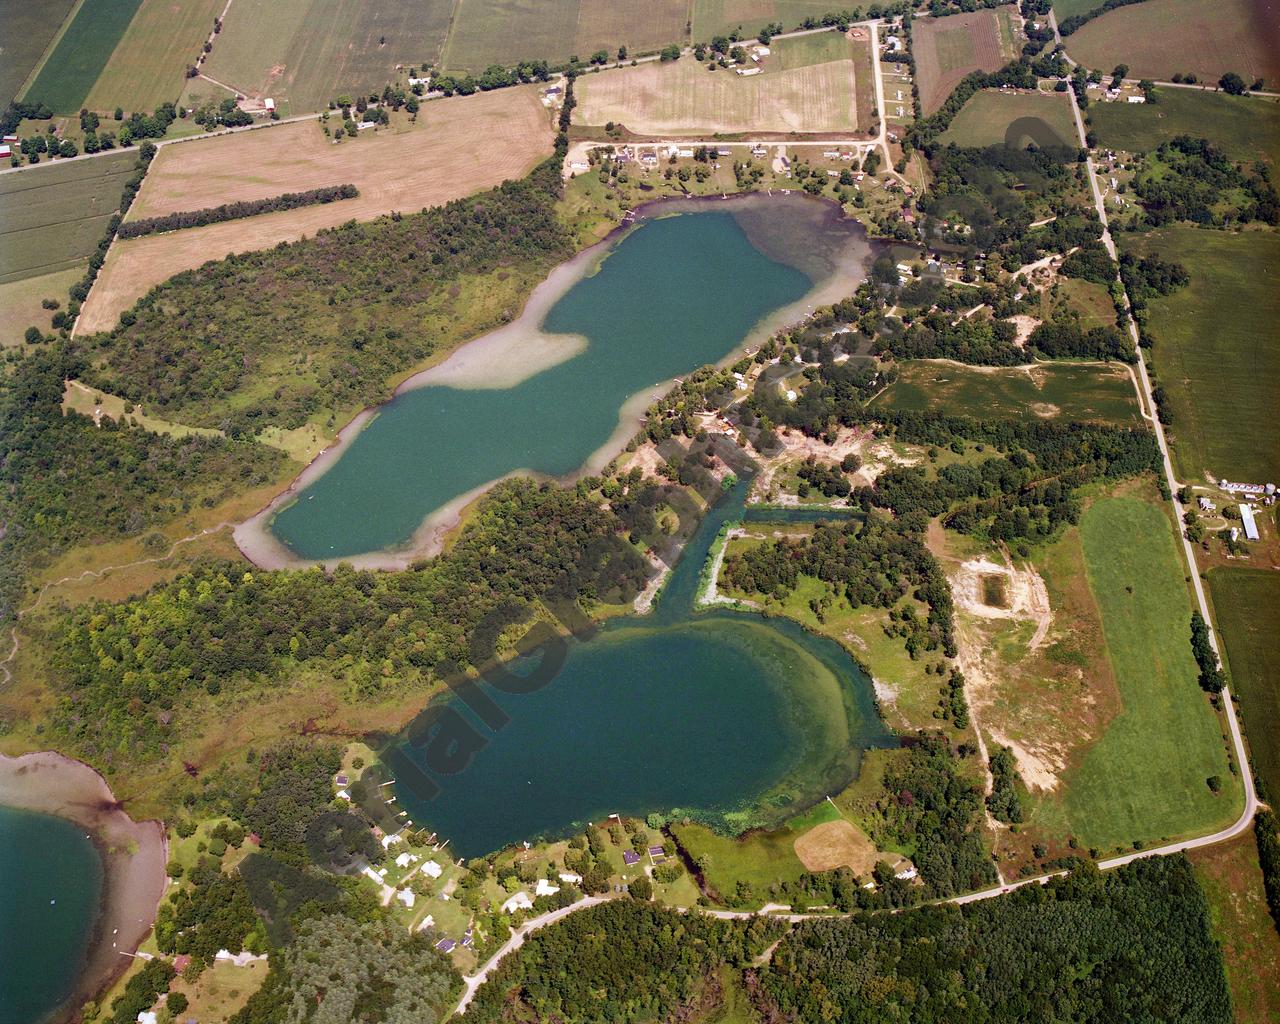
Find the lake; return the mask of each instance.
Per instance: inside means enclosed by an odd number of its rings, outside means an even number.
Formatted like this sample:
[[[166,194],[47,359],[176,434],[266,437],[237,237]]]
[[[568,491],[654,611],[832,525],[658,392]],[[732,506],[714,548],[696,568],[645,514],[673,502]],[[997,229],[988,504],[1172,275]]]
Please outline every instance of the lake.
[[[452,523],[463,505],[493,481],[520,470],[561,478],[608,461],[634,431],[644,407],[671,379],[728,357],[817,305],[851,293],[863,276],[871,249],[860,226],[843,219],[834,204],[795,195],[655,203],[639,214],[636,225],[574,258],[534,293],[519,321],[465,345],[443,363],[409,380],[392,401],[346,430],[344,443],[315,463],[259,520],[257,546],[237,534],[247,553],[262,565],[350,559],[364,565],[406,565],[405,552],[430,552],[441,522]]]
[[[64,819],[0,806],[0,1022],[7,1024],[34,1024],[53,1012],[72,992],[81,971],[100,904],[104,868],[97,851],[82,828]]]

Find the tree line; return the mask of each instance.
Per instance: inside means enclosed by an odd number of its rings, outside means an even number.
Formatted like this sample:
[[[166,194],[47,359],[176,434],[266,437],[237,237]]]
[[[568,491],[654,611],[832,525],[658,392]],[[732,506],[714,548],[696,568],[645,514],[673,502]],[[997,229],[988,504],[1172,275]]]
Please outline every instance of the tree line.
[[[161,216],[139,219],[121,224],[116,233],[119,239],[129,239],[156,233],[201,226],[268,213],[295,209],[313,205],[327,204],[340,200],[358,197],[359,191],[354,184],[347,184],[324,187],[255,200],[240,201],[192,211],[183,211]]]

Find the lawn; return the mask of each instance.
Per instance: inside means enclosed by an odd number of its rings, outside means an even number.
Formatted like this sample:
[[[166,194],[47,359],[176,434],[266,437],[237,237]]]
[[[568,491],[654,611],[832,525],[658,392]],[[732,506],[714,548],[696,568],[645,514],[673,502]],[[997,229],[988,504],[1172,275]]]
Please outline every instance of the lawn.
[[[422,5],[400,3],[395,0],[235,0],[203,69],[209,76],[248,95],[274,98],[282,115],[322,110],[337,95],[377,92],[394,79],[397,65],[420,66],[437,60],[449,24],[450,0],[428,0]]]
[[[686,40],[687,0],[658,0],[645,6],[642,17],[634,7],[609,0],[458,0],[442,58],[442,66],[449,71],[479,72],[494,64],[509,66],[526,59],[565,60],[575,55],[585,60],[598,50],[606,50],[612,58],[620,45],[626,45],[633,55],[657,50],[670,43],[682,43]]]
[[[743,77],[729,70],[707,71],[707,65],[686,58],[676,63],[651,62],[634,67],[580,78],[577,87],[578,108],[575,113],[576,123],[597,126],[613,121],[641,134],[762,131],[783,132],[851,131],[870,119],[870,111],[858,111],[856,101],[855,65],[851,58],[785,68],[780,58],[769,57],[763,74]]]
[[[692,37],[694,41],[709,42],[715,35],[727,35],[739,29],[744,37],[750,37],[769,24],[781,23],[786,31],[797,29],[808,18],[821,19],[826,13],[850,9],[850,5],[834,4],[825,0],[692,0]]]
[[[1069,146],[1075,148],[1078,141],[1069,98],[1066,94],[994,90],[982,90],[969,99],[938,142],[944,145],[954,142],[957,146],[982,147],[1002,144],[1022,149],[1031,141],[1041,148]]]
[[[1207,898],[1213,935],[1221,946],[1237,1021],[1248,1024],[1280,1021],[1280,973],[1275,968],[1280,962],[1280,936],[1267,908],[1254,834],[1251,830],[1229,842],[1193,851],[1190,855],[1197,879]]]
[[[48,56],[34,80],[26,89],[22,99],[33,102],[43,102],[58,114],[75,114],[80,110],[140,5],[141,0],[83,0],[82,4]]]
[[[1275,325],[1280,319],[1280,237],[1272,233],[1251,232],[1238,234],[1179,226],[1141,234],[1119,234],[1120,245],[1144,255],[1154,253],[1187,266],[1191,284],[1169,296],[1149,301],[1149,328],[1156,342],[1151,357],[1171,414],[1172,457],[1180,479],[1196,482],[1208,477],[1261,482],[1280,479],[1280,445],[1269,443],[1280,382],[1280,345],[1275,344]]]
[[[937,111],[964,77],[975,70],[996,71],[1014,57],[1017,48],[1009,10],[999,8],[944,17],[919,19],[911,27],[923,114],[927,116]]]
[[[122,152],[89,160],[69,161],[5,175],[0,180],[0,285],[68,269],[86,259],[96,248],[105,231],[110,216],[117,210],[125,180],[130,176],[137,159],[136,152]]]
[[[1270,800],[1280,800],[1280,689],[1280,677],[1275,666],[1276,638],[1280,636],[1280,575],[1273,570],[1229,567],[1216,567],[1208,573],[1210,592],[1233,693],[1239,705],[1257,778],[1265,786]]]
[[[1192,606],[1170,519],[1162,507],[1137,497],[1107,497],[1094,502],[1079,522],[1089,586],[1102,615],[1103,635],[1123,708],[1086,752],[1063,772],[1060,790],[1038,799],[1032,823],[1052,835],[1076,837],[1084,848],[1097,848],[1104,855],[1139,841],[1150,846],[1167,837],[1205,834],[1232,821],[1238,812],[1242,789],[1229,767],[1221,727],[1197,683],[1197,667],[1191,654],[1189,625]],[[1215,796],[1206,780],[1217,775],[1223,791]]]
[[[225,6],[225,0],[144,0],[85,100],[88,109],[109,112],[119,106],[128,111],[150,111],[167,101],[176,102],[184,86],[186,68],[195,62],[216,18]]]
[[[1070,58],[1108,74],[1117,63],[1127,63],[1131,77],[1168,80],[1174,73],[1195,73],[1201,80],[1215,82],[1224,72],[1236,71],[1247,83],[1260,76],[1274,84],[1280,77],[1280,50],[1276,48],[1274,28],[1266,19],[1275,17],[1266,6],[1249,0],[1149,0],[1114,10],[1096,18],[1063,40]]]
[[[948,415],[995,415],[1031,421],[1046,419],[1085,420],[1131,425],[1141,421],[1134,385],[1127,369],[1117,363],[1105,366],[1064,362],[1039,364],[1030,369],[980,369],[944,362],[921,360],[900,363],[898,379],[875,402],[877,407],[912,411],[939,410]]]
[[[41,307],[43,299],[55,299],[65,308],[70,288],[82,277],[87,263],[76,263],[66,269],[43,275],[24,278],[0,285],[0,349],[23,344],[26,328],[36,326],[47,333],[51,330],[51,318],[54,312]]]
[[[737,838],[723,836],[698,823],[671,825],[670,831],[695,864],[705,857],[704,879],[725,898],[733,898],[740,882],[744,882],[753,889],[754,902],[757,906],[768,900],[770,887],[780,881],[797,882],[806,869],[794,851],[794,842],[800,833],[787,827],[768,832],[753,832]]]
[[[29,0],[0,0],[0,53],[5,58],[0,65],[0,102],[6,102],[17,94],[38,63],[74,4],[74,0],[46,0],[40,3],[33,3]]]
[[[1157,89],[1157,102],[1153,104],[1095,103],[1088,108],[1088,116],[1100,146],[1119,150],[1147,152],[1182,133],[1208,139],[1236,159],[1265,160],[1273,165],[1280,161],[1280,103],[1267,98],[1239,97],[1207,91],[1166,87]]]

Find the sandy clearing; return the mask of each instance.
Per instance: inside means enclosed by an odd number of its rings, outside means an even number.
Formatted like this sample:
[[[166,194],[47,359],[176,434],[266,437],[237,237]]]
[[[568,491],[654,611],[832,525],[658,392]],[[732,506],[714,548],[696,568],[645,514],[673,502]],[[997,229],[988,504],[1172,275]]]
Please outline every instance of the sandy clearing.
[[[1011,739],[994,727],[989,727],[988,730],[996,744],[1007,747],[1013,755],[1019,774],[1028,788],[1033,791],[1050,792],[1057,789],[1059,782],[1059,773],[1065,768],[1065,762],[1060,754],[1043,749],[1033,750]]]
[[[854,824],[843,818],[817,825],[796,839],[794,845],[795,853],[809,872],[829,871],[845,865],[861,877],[870,875],[880,857],[875,844]]]
[[[1044,642],[1052,623],[1052,615],[1047,588],[1043,579],[1030,564],[1019,570],[1010,564],[997,564],[984,557],[963,562],[949,572],[954,598],[958,606],[981,618],[1030,619],[1036,622],[1036,630],[1028,646],[1028,651],[1034,651]],[[993,606],[983,600],[983,577],[999,577],[1004,583],[1006,601],[1004,606]]]
[[[547,114],[532,86],[424,103],[416,126],[371,133],[335,146],[313,122],[299,122],[264,131],[246,132],[162,148],[131,214],[149,217],[351,181],[362,193],[354,199],[119,242],[114,245],[81,314],[78,333],[112,329],[121,313],[157,284],[176,274],[230,254],[266,248],[353,220],[370,220],[393,211],[417,212],[522,176],[551,150],[553,138]]]

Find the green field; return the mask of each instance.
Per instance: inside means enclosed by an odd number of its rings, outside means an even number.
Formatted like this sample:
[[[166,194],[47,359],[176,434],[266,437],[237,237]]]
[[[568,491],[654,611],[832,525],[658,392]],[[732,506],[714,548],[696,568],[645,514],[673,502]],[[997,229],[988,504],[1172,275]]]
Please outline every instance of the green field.
[[[1151,357],[1172,414],[1172,455],[1180,480],[1201,481],[1206,476],[1251,481],[1280,480],[1280,445],[1274,444],[1271,430],[1280,389],[1280,345],[1276,344],[1275,326],[1280,320],[1280,237],[1272,233],[1250,232],[1238,234],[1187,227],[1172,227],[1144,234],[1121,234],[1116,237],[1121,246],[1145,254],[1154,252],[1189,268],[1191,284],[1169,296],[1149,301],[1149,326],[1156,342]]]
[[[118,105],[128,111],[150,111],[167,101],[176,101],[183,88],[186,68],[194,63],[215,19],[225,7],[225,0],[145,0],[85,100],[85,105],[92,110],[112,112]]]
[[[1216,567],[1208,573],[1211,596],[1233,693],[1239,705],[1257,777],[1266,788],[1269,801],[1280,800],[1280,675],[1276,666],[1276,641],[1280,634],[1280,575],[1273,570],[1227,567]]]
[[[745,36],[752,36],[768,24],[779,23],[788,31],[799,28],[805,19],[811,17],[817,19],[830,12],[850,9],[850,5],[833,4],[824,0],[692,0],[692,40],[707,42],[717,35],[727,35],[739,28]]]
[[[775,66],[785,70],[833,61],[854,59],[855,55],[854,44],[845,34],[829,31],[777,41],[770,44]]]
[[[1085,14],[1101,6],[1103,0],[1052,0],[1052,8],[1059,22],[1073,16]]]
[[[17,94],[38,63],[74,4],[74,0],[44,0],[38,4],[27,0],[0,0],[0,54],[4,58],[0,65],[0,103],[6,103]]]
[[[394,78],[396,65],[419,66],[437,60],[449,24],[450,0],[427,0],[421,7],[390,0],[235,0],[204,69],[209,76],[248,95],[274,98],[282,114],[297,114],[323,109],[336,95],[379,91]]]
[[[1248,83],[1260,76],[1273,85],[1280,79],[1280,50],[1275,43],[1274,14],[1268,14],[1266,5],[1247,0],[1148,0],[1106,12],[1064,39],[1066,51],[1075,61],[1108,74],[1117,63],[1128,64],[1130,77],[1168,80],[1174,73],[1194,73],[1203,81],[1215,82],[1224,72],[1235,71]]]
[[[985,147],[1004,143],[1022,149],[1031,141],[1042,148],[1057,146],[1076,147],[1078,142],[1069,99],[1066,94],[1027,92],[1007,92],[999,90],[982,90],[969,99],[939,141],[943,145],[954,142],[958,146]]]
[[[1235,158],[1245,160],[1265,160],[1274,165],[1280,160],[1280,103],[1272,99],[1230,96],[1226,94],[1199,90],[1166,87],[1157,89],[1156,104],[1095,103],[1088,108],[1088,116],[1100,146],[1127,151],[1151,151],[1179,134],[1189,134],[1209,140]]]
[[[910,361],[900,364],[898,379],[875,402],[878,407],[896,410],[938,410],[950,415],[999,415],[1034,421],[1042,419],[1089,420],[1132,425],[1141,421],[1135,389],[1126,367],[1059,363],[1036,365],[1032,370],[1018,369],[986,370],[944,362]]]
[[[23,97],[26,101],[46,103],[55,113],[74,114],[80,110],[140,5],[141,0],[84,0]]]
[[[26,329],[33,325],[45,332],[50,332],[53,312],[42,307],[41,302],[45,299],[59,300],[62,309],[66,307],[69,289],[82,277],[87,263],[74,263],[66,269],[43,275],[22,278],[0,285],[0,348],[17,346],[23,343]]]
[[[493,64],[508,66],[525,59],[565,60],[575,55],[586,61],[595,51],[606,50],[612,58],[620,45],[626,45],[632,54],[654,51],[670,43],[684,43],[687,39],[687,0],[658,0],[645,6],[643,16],[638,16],[635,7],[606,0],[458,0],[441,63],[446,70],[478,72]]]
[[[1032,823],[1055,836],[1075,836],[1084,847],[1096,847],[1104,855],[1139,840],[1150,846],[1163,838],[1206,833],[1235,819],[1242,796],[1238,779],[1231,774],[1219,724],[1197,684],[1197,668],[1190,649],[1191,602],[1171,523],[1162,507],[1135,497],[1104,497],[1093,504],[1080,521],[1089,587],[1102,615],[1103,632],[1123,708],[1081,758],[1063,773],[1060,790],[1038,798]],[[1205,781],[1213,775],[1220,778],[1223,791],[1215,796]]]
[[[0,285],[66,269],[93,253],[118,205],[124,184],[138,159],[134,152],[121,152],[102,157],[67,162],[0,177]]]

